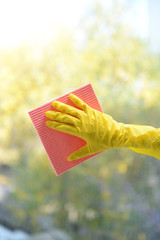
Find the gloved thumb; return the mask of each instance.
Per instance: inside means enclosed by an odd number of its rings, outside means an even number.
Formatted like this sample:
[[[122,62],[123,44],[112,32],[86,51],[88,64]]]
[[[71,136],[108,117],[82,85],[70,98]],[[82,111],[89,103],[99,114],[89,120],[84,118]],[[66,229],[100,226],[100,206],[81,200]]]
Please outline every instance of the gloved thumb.
[[[68,157],[68,161],[73,161],[84,157],[90,154],[89,149],[87,144],[78,150],[74,152]]]

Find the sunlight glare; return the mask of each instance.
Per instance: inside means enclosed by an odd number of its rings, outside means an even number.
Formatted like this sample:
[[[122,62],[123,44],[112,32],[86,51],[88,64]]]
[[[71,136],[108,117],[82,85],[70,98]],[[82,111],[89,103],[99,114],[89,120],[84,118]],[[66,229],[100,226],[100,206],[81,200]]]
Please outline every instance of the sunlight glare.
[[[34,0],[8,0],[4,1],[0,0],[0,47],[12,47],[17,45],[26,44],[36,41],[43,43],[49,40],[54,34],[60,24],[69,28],[75,28],[84,10],[85,0],[80,1],[70,0]]]

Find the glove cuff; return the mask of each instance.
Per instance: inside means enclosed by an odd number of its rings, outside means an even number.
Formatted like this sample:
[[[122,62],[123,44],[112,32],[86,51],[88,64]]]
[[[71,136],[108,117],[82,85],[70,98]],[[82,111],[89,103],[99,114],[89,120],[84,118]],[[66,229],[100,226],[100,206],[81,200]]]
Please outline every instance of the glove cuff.
[[[143,148],[150,149],[148,148],[156,149],[160,149],[160,130],[150,126],[136,125],[128,124],[124,124],[125,130],[125,137],[126,141],[124,141],[124,146],[127,147],[139,148]]]

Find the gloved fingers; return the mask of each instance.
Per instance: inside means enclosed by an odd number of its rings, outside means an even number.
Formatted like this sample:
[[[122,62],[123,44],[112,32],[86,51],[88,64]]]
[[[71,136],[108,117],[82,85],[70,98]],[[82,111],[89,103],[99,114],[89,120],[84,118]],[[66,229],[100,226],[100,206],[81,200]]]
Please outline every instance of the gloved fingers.
[[[78,150],[74,152],[68,157],[68,161],[73,161],[84,157],[90,154],[91,154],[89,150],[87,143],[85,146],[84,146]]]
[[[51,120],[57,121],[55,122],[65,123],[77,126],[79,124],[80,120],[77,118],[73,116],[69,115],[65,113],[53,111],[47,111],[45,114],[47,118],[49,118]]]
[[[67,124],[60,123],[51,121],[47,121],[46,124],[49,128],[60,131],[66,133],[77,136],[77,131],[75,127],[71,125]]]
[[[69,94],[69,97],[72,102],[77,106],[83,110],[86,111],[86,110],[89,106],[84,102],[82,102],[84,101],[80,99],[80,98],[73,94]]]
[[[78,118],[81,118],[81,116],[83,113],[84,112],[72,106],[56,101],[54,101],[53,103],[52,101],[52,106],[56,109],[64,113],[66,113]]]

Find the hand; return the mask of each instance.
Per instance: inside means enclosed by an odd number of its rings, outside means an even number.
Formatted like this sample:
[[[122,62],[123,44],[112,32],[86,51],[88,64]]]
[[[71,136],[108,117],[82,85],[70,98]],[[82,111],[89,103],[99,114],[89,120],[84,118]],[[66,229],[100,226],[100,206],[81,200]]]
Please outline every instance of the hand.
[[[72,102],[82,110],[76,108],[57,101],[54,101],[52,104],[54,108],[61,112],[51,111],[46,111],[46,117],[53,121],[46,121],[46,125],[51,128],[57,130],[82,138],[86,141],[86,145],[77,151],[73,153],[68,157],[68,161],[74,160],[96,153],[110,148],[115,147],[117,137],[119,136],[118,131],[114,134],[113,130],[115,130],[116,122],[112,118],[112,117],[96,110],[92,108],[85,103],[79,98],[76,95],[70,94],[69,97]]]

